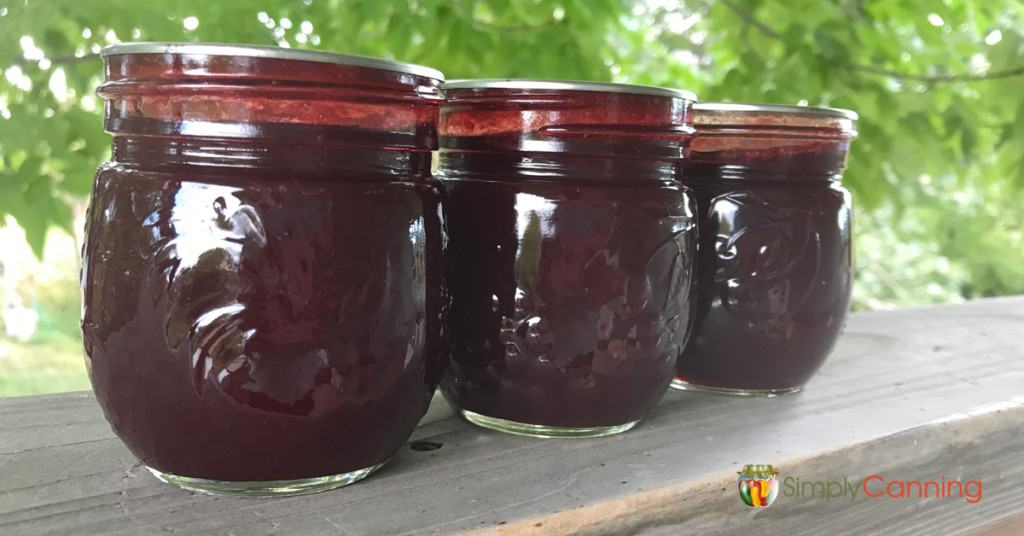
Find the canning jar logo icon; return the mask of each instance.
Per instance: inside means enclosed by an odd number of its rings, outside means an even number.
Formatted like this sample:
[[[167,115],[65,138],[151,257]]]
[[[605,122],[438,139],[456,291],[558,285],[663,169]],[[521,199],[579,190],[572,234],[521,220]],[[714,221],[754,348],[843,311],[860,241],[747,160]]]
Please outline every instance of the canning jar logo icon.
[[[739,474],[738,487],[741,499],[747,507],[764,508],[770,506],[778,496],[779,486],[777,478],[778,472],[772,465],[751,465],[747,464]]]

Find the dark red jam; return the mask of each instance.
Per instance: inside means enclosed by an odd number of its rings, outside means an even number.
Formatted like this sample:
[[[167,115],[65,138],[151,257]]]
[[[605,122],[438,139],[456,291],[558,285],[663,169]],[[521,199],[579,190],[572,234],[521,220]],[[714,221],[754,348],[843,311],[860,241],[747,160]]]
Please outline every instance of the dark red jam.
[[[696,241],[692,202],[686,188],[679,185],[679,161],[692,132],[690,117],[692,97],[653,88],[512,81],[467,81],[446,86],[447,101],[440,118],[441,151],[439,173],[447,192],[451,310],[452,362],[441,384],[444,395],[471,421],[502,430],[535,435],[601,435],[635,423],[660,398],[670,382],[690,323],[690,288]]]
[[[695,328],[678,365],[678,387],[692,387],[743,393],[775,394],[797,390],[806,383],[828,356],[844,324],[851,290],[851,196],[839,183],[850,143],[854,136],[852,112],[814,108],[701,104],[695,107],[696,134],[688,153],[682,181],[693,190],[697,202],[700,237]]]
[[[187,46],[157,54],[129,46],[106,54],[106,82],[98,92],[106,101],[106,128],[113,136],[113,160],[99,169],[90,206],[82,276],[84,342],[95,393],[115,432],[148,467],[177,476],[230,481],[290,480],[341,474],[382,464],[400,448],[426,409],[444,367],[446,295],[443,273],[444,226],[439,185],[430,175],[431,150],[435,148],[440,77],[359,65],[363,59],[329,55],[274,57],[275,49]]]

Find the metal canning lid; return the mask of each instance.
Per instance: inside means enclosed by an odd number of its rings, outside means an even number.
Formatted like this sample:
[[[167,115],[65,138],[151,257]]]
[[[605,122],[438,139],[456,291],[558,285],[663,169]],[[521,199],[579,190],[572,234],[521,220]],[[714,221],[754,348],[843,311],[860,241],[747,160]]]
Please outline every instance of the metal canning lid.
[[[581,91],[646,95],[676,98],[680,98],[696,102],[697,98],[694,93],[685,90],[673,89],[652,86],[612,83],[580,81],[565,81],[522,79],[464,79],[447,82],[444,86],[444,90],[471,89],[507,89]]]
[[[102,57],[130,54],[187,54],[221,56],[234,56],[307,61],[370,68],[409,74],[444,81],[444,74],[438,70],[424,66],[371,57],[310,50],[293,49],[268,46],[209,43],[130,42],[105,47],[101,52]]]
[[[858,119],[858,114],[852,110],[836,108],[790,105],[768,104],[722,103],[699,103],[694,105],[694,112],[714,112],[741,113],[745,112],[758,113],[789,114],[810,115],[843,119],[854,121]]]
[[[744,466],[742,471],[738,472],[739,475],[750,478],[751,477],[755,478],[760,477],[765,478],[777,476],[778,472],[772,465],[764,464],[748,464]]]

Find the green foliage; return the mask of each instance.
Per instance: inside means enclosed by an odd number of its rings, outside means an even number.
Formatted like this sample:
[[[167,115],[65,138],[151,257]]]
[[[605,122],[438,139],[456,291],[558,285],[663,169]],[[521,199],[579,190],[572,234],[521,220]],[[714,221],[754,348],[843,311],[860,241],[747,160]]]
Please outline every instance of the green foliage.
[[[72,227],[68,200],[88,194],[95,166],[106,157],[110,140],[101,132],[100,105],[93,93],[102,76],[98,47],[121,40],[202,41],[277,44],[380,56],[436,66],[452,77],[524,77],[623,81],[689,88],[705,99],[843,106],[860,111],[860,139],[854,143],[847,178],[858,208],[859,307],[881,307],[1024,291],[1024,208],[1024,4],[1016,0],[845,0],[840,2],[741,0],[406,0],[271,0],[254,4],[240,0],[139,2],[124,0],[19,0],[0,4],[0,66],[6,66],[0,90],[0,216],[11,214],[24,229],[35,252],[40,252],[49,226]]]
[[[85,372],[80,336],[76,333],[72,334],[47,332],[45,337],[38,337],[26,342],[0,339],[0,397],[25,395],[90,389],[89,379]]]

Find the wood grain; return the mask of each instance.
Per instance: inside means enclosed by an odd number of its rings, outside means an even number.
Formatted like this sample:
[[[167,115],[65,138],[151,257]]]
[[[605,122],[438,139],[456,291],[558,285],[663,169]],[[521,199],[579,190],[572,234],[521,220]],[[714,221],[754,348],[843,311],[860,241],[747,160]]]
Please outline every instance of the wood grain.
[[[1024,471],[1024,296],[947,306],[852,316],[833,357],[801,395],[755,400],[671,392],[640,427],[625,435],[597,440],[535,440],[483,431],[457,420],[439,398],[412,437],[444,444],[434,451],[403,450],[384,470],[366,481],[341,490],[304,497],[261,500],[196,496],[156,482],[113,436],[90,393],[0,399],[0,534],[429,534],[472,531],[503,534],[682,534],[686,533],[899,534],[923,533],[966,534],[1024,514],[1020,491]],[[772,463],[785,475],[816,480],[856,480],[877,473],[893,479],[982,479],[983,499],[975,505],[959,499],[828,500],[781,496],[769,509],[751,510],[739,503],[735,474],[745,463]]]
[[[995,522],[985,525],[978,529],[970,533],[970,536],[1020,536],[1024,531],[1024,514],[1018,514],[1005,517]]]

